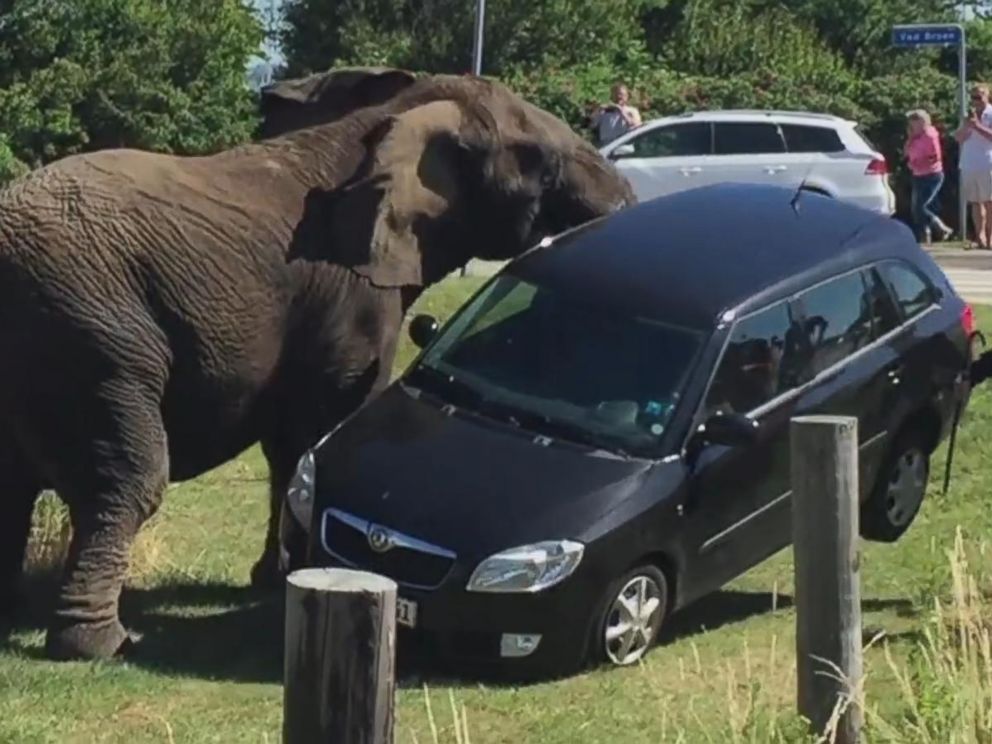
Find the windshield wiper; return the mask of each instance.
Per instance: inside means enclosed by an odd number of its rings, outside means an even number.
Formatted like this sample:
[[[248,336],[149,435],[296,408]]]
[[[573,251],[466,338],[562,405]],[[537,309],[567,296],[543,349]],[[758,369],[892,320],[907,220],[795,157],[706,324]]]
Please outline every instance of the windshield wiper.
[[[538,433],[550,435],[600,449],[604,449],[624,457],[630,457],[629,453],[611,441],[607,442],[596,436],[580,425],[567,420],[553,417],[544,414],[528,411],[514,410],[514,416],[521,425]]]
[[[447,373],[426,365],[420,365],[414,371],[432,381],[428,384],[435,388],[435,392],[442,390],[446,402],[492,417],[518,428],[523,428],[538,434],[552,436],[599,449],[604,449],[626,458],[632,457],[626,450],[612,442],[605,442],[580,425],[566,420],[522,408],[487,397],[474,387]]]

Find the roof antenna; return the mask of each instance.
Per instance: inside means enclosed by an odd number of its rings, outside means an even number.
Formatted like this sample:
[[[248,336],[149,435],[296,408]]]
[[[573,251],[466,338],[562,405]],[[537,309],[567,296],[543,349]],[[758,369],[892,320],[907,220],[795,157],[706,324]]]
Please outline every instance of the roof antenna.
[[[806,184],[813,167],[812,162],[808,167],[798,188],[790,201],[790,205],[795,213],[799,214],[799,201],[802,194],[805,189]]]

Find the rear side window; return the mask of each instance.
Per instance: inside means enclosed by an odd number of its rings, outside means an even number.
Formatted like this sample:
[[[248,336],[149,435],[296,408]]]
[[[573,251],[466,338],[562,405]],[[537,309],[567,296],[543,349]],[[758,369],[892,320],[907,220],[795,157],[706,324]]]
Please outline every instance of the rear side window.
[[[714,124],[715,130],[715,155],[777,153],[785,152],[785,147],[777,125],[771,123],[755,122],[718,122]]]
[[[800,153],[828,153],[841,152],[846,149],[835,129],[824,127],[789,124],[782,124],[781,129],[789,152]]]
[[[881,264],[880,271],[885,283],[901,312],[903,319],[908,320],[921,313],[935,301],[935,294],[933,286],[920,272],[902,261],[888,261]]]
[[[634,154],[628,157],[646,158],[709,155],[711,151],[711,132],[709,124],[696,122],[667,126],[649,131],[630,141],[634,148]]]
[[[795,386],[795,376],[790,372],[796,367],[787,342],[792,321],[788,302],[780,302],[740,320],[733,330],[708,393],[705,407],[707,416],[720,411],[726,413],[748,413]]]
[[[795,309],[801,317],[801,343],[805,348],[808,362],[803,379],[809,379],[839,362],[871,342],[873,337],[871,299],[868,287],[859,271],[836,278],[812,288],[801,294],[795,301]]]

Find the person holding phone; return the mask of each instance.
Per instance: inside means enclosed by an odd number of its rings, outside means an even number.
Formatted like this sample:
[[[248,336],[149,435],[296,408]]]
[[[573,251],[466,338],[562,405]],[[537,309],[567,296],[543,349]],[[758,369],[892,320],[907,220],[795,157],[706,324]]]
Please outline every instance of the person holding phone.
[[[908,163],[912,176],[912,215],[917,231],[923,232],[925,242],[929,243],[934,231],[944,241],[954,232],[940,218],[933,209],[944,180],[941,145],[939,133],[932,124],[929,113],[921,108],[907,113],[908,136],[904,148],[904,155]]]
[[[969,114],[955,133],[955,138],[960,146],[959,163],[963,195],[970,206],[977,247],[981,249],[989,249],[992,244],[992,107],[989,103],[989,86],[980,83],[972,89],[970,97],[971,103]]]
[[[590,124],[596,135],[597,142],[601,147],[630,130],[642,124],[641,116],[637,108],[629,104],[630,95],[627,86],[622,83],[616,83],[611,90],[611,102],[600,107],[590,116]]]

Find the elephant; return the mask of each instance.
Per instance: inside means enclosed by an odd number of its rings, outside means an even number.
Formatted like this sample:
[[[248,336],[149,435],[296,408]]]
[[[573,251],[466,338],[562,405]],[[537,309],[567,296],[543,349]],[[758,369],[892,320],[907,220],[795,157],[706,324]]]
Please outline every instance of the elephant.
[[[629,183],[598,151],[554,116],[522,99],[499,82],[473,76],[388,74],[370,68],[330,76],[317,103],[324,114],[291,113],[292,124],[274,117],[280,134],[207,156],[179,156],[122,148],[69,156],[16,179],[0,193],[0,597],[5,610],[14,610],[33,506],[40,491],[53,488],[68,506],[73,537],[45,638],[45,655],[56,660],[110,658],[126,651],[133,642],[120,620],[118,605],[134,537],[160,505],[167,483],[192,479],[259,443],[268,463],[273,507],[262,556],[251,572],[255,583],[277,571],[278,509],[298,459],[311,444],[387,386],[403,317],[421,292],[473,258],[510,259],[541,240],[636,202]],[[284,85],[268,96],[275,100],[294,87]]]

